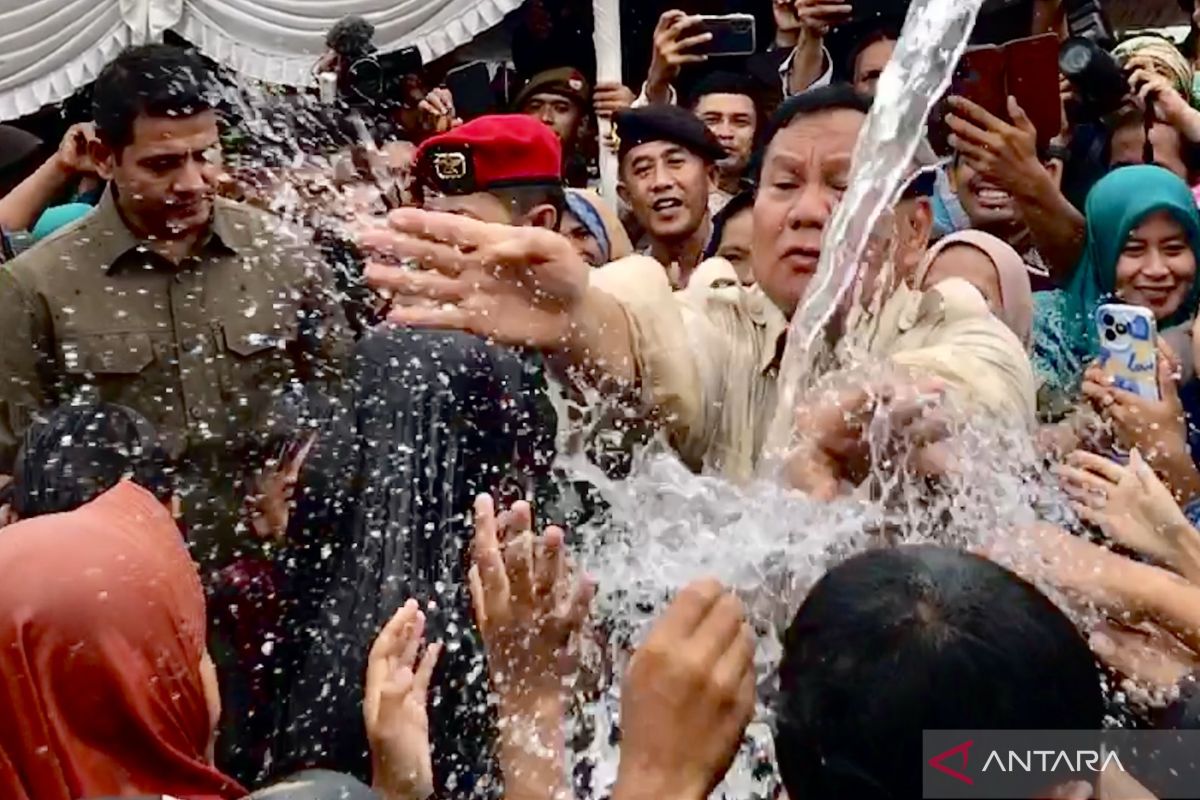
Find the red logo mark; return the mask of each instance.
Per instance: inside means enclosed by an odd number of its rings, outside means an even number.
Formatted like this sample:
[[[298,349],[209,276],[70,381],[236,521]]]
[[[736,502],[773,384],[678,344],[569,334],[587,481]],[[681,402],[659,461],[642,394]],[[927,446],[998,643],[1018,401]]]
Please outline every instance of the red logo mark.
[[[942,763],[946,759],[952,756],[961,754],[962,758],[961,769],[966,770],[969,750],[973,745],[973,740],[969,740],[932,758],[928,762],[932,767],[945,774],[969,785],[973,785],[973,780],[964,774]]]

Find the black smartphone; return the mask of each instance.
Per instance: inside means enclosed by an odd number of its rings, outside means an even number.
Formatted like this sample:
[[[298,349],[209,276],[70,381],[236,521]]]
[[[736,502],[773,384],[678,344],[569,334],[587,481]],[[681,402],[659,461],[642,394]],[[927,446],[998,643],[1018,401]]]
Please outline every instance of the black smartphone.
[[[496,110],[497,104],[495,95],[492,89],[490,72],[486,63],[482,61],[477,61],[455,68],[446,74],[445,84],[452,94],[457,116],[466,121],[492,113]]]
[[[696,51],[712,56],[742,56],[754,54],[757,50],[756,27],[755,18],[748,14],[721,15],[701,16],[696,28],[698,32],[707,32],[713,35],[711,41],[698,47]]]

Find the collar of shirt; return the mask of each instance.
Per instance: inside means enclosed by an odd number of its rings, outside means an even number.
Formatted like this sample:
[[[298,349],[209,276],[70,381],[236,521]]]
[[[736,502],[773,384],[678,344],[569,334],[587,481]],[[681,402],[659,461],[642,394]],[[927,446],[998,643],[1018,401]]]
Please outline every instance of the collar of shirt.
[[[103,264],[110,273],[119,266],[125,256],[136,250],[146,252],[145,241],[132,232],[126,224],[118,209],[112,186],[105,191],[90,219],[90,223],[101,232],[92,242],[99,263]],[[230,217],[229,209],[224,200],[219,198],[214,201],[213,217],[204,239],[197,250],[198,253],[213,247],[228,253],[238,253],[251,246],[251,235],[245,226],[236,224]]]

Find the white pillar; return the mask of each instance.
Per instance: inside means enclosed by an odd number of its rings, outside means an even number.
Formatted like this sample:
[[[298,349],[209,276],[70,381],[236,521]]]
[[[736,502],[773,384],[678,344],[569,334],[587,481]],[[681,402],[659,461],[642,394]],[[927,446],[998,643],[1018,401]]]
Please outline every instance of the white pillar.
[[[620,20],[619,0],[593,0],[594,18],[594,43],[596,54],[597,82],[622,81]],[[600,118],[599,123],[600,144],[599,153],[600,184],[602,197],[616,210],[618,204],[617,194],[618,168],[617,156],[606,145],[611,129],[611,121]]]

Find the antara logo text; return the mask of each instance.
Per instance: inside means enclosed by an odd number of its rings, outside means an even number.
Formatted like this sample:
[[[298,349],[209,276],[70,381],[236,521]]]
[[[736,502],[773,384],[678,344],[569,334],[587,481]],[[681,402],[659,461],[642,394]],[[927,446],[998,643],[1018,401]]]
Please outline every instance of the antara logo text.
[[[1098,772],[1113,767],[1125,771],[1116,751],[1075,750],[990,750],[984,761],[981,773],[1008,773],[1023,772],[1052,773],[1062,770],[1078,773],[1088,771]],[[974,744],[974,740],[969,740],[931,758],[928,763],[935,769],[967,785],[974,785],[974,781],[967,773],[970,749]]]

